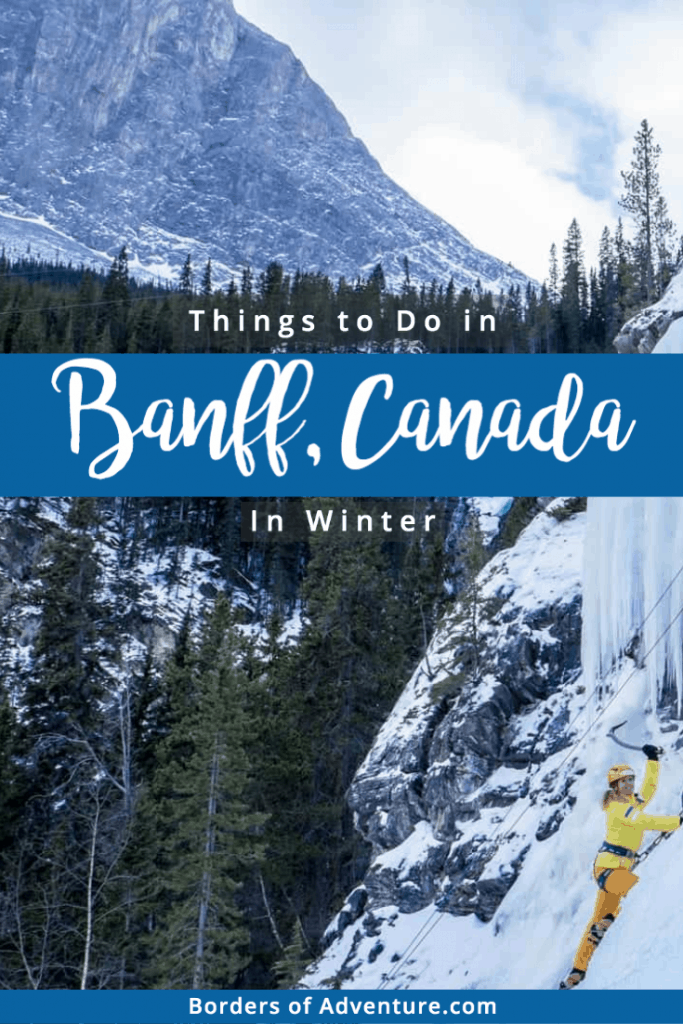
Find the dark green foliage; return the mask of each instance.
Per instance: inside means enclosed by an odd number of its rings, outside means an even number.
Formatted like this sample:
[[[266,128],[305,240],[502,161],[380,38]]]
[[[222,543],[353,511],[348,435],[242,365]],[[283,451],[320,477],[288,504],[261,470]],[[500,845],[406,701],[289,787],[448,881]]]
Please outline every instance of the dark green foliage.
[[[125,353],[128,347],[130,299],[128,257],[125,245],[113,262],[103,290],[101,302],[98,307],[99,315],[98,333],[104,345],[104,351],[111,351],[115,353]]]
[[[496,550],[512,547],[523,529],[530,523],[539,510],[538,499],[534,497],[516,497],[504,520],[495,545]]]
[[[281,958],[274,964],[273,971],[280,989],[291,989],[298,983],[311,959],[310,954],[307,949],[300,920],[297,918],[292,929],[291,939],[288,945],[284,947]]]
[[[206,264],[202,277],[201,286],[201,295],[208,298],[212,293],[213,289],[212,280],[212,268],[211,259],[209,259]]]
[[[145,904],[153,909],[154,925],[148,940],[146,978],[153,987],[176,988],[232,987],[248,962],[249,934],[236,901],[237,891],[263,855],[258,834],[266,818],[250,809],[248,800],[252,771],[247,752],[247,739],[254,727],[246,677],[239,667],[237,645],[229,605],[221,597],[207,621],[197,650],[187,649],[181,659],[175,658],[170,682],[172,723],[166,736],[158,744],[153,774],[142,810],[146,832],[154,821],[154,843],[145,850],[150,866]]]
[[[95,499],[80,498],[72,501],[65,528],[46,543],[34,599],[41,612],[30,673],[22,673],[17,683],[24,690],[22,724],[15,741],[16,761],[22,765],[21,788],[30,798],[15,825],[11,855],[13,871],[4,877],[6,897],[14,908],[13,954],[4,961],[10,986],[55,987],[94,987],[110,985],[117,966],[110,961],[99,923],[112,913],[112,876],[127,839],[127,824],[132,808],[132,790],[118,739],[122,732],[117,709],[126,700],[122,688],[114,699],[110,672],[115,658],[110,609],[101,596],[101,570],[97,550],[100,517]]]
[[[185,295],[192,296],[194,289],[194,274],[191,259],[191,254],[188,253],[180,273],[179,282],[179,291]]]
[[[96,594],[101,570],[96,552],[95,539],[99,523],[95,499],[74,499],[67,524],[69,529],[47,546],[35,599],[42,612],[41,623],[34,646],[34,663],[26,688],[26,700],[30,712],[31,736],[52,734],[78,736],[92,728],[95,704],[103,698],[106,672],[103,666],[104,641],[108,632],[109,609],[103,605]]]
[[[580,352],[582,339],[585,335],[588,318],[588,297],[581,234],[578,222],[574,219],[569,228],[563,249],[563,279],[560,304],[560,316],[562,343],[561,352]]]
[[[234,499],[73,499],[66,522],[46,527],[31,599],[38,622],[29,669],[3,660],[4,693],[20,694],[20,722],[7,699],[0,701],[0,798],[3,814],[0,841],[0,982],[9,988],[261,987],[292,980],[312,955],[329,918],[366,869],[368,849],[354,832],[345,796],[350,780],[429,639],[444,597],[446,504],[418,498],[405,510],[418,517],[443,510],[434,538],[389,545],[379,533],[353,540],[320,536],[275,550],[239,541],[239,509]],[[158,582],[171,588],[189,571],[182,552],[195,542],[215,555],[215,585],[204,583],[162,668],[153,655],[129,664],[130,637],[145,630],[145,591],[132,571],[142,560],[154,565]],[[14,516],[24,542],[39,521],[40,502],[18,501]],[[281,626],[295,609],[306,623],[297,644],[282,644]],[[243,638],[246,619],[252,627],[269,621],[272,633],[255,648]],[[99,546],[105,533],[118,539],[102,565]],[[350,499],[333,503],[353,516],[362,507]],[[220,592],[241,594],[242,610],[236,610]]]
[[[367,862],[367,849],[354,831],[344,796],[354,773],[430,637],[442,595],[443,567],[443,539],[409,545],[385,544],[378,533],[348,536],[314,535],[302,590],[306,625],[297,647],[274,653],[267,670],[267,686],[261,698],[260,734],[257,739],[261,763],[259,792],[269,819],[266,830],[269,855],[263,870],[269,900],[285,934],[298,917],[306,935],[320,935],[326,923],[321,907],[334,911],[359,878]],[[345,510],[351,523],[361,507],[352,499],[317,499],[315,508]]]
[[[480,677],[480,657],[483,643],[481,626],[485,618],[479,573],[490,557],[490,553],[485,546],[477,512],[472,510],[463,532],[460,547],[463,571],[458,598],[458,614],[456,620],[456,630],[453,639],[457,657],[453,672],[442,694],[437,686],[432,694],[435,698],[441,695],[454,696],[466,681],[478,682]]]
[[[7,853],[11,853],[13,838],[16,834],[21,818],[24,800],[30,793],[19,767],[19,746],[18,742],[19,730],[16,714],[5,692],[1,690],[0,695],[0,870],[5,874],[12,866],[4,860]]]
[[[234,282],[221,291],[214,289],[210,259],[205,266],[197,295],[191,259],[187,257],[176,289],[136,281],[129,276],[127,251],[123,247],[106,278],[84,268],[68,268],[27,260],[6,264],[0,279],[0,341],[3,353],[49,351],[63,354],[246,352],[269,352],[275,349],[291,352],[392,352],[394,348],[419,345],[426,353],[551,353],[571,343],[561,337],[560,297],[552,299],[552,287],[541,303],[532,288],[523,293],[517,285],[501,296],[479,288],[457,292],[452,281],[416,288],[410,283],[398,295],[388,290],[379,264],[368,277],[350,284],[342,278],[336,286],[323,274],[297,271],[291,278],[280,265],[272,261],[254,284],[250,271],[245,271],[239,286]],[[577,351],[602,350],[587,324],[580,335],[567,324]],[[415,316],[415,327],[398,333],[398,310],[405,310]],[[373,318],[371,331],[359,330],[356,319],[361,316]],[[441,324],[437,331],[427,330],[424,319],[437,316]],[[565,289],[565,307],[574,291],[570,281]],[[203,310],[196,327],[190,309]],[[305,329],[304,316],[313,317],[313,330]],[[495,331],[481,317],[495,318]],[[214,331],[214,314],[221,316]]]
[[[379,540],[366,536],[351,543],[339,537],[314,538],[303,591],[308,622],[296,651],[282,656],[273,670],[276,679],[262,740],[265,755],[274,757],[264,771],[266,809],[271,815],[267,831],[270,848],[280,851],[275,863],[266,866],[267,878],[289,886],[294,906],[306,924],[325,889],[328,901],[341,898],[347,889],[358,842],[352,831],[349,814],[344,805],[344,793],[370,741],[399,690],[405,671],[401,640],[397,635],[387,561]],[[353,501],[343,503],[351,515]],[[275,722],[278,736],[269,735]],[[316,931],[322,922],[314,921]]]
[[[561,505],[557,505],[549,510],[549,514],[559,521],[566,519],[580,512],[585,512],[587,508],[587,497],[575,497],[564,500]]]
[[[662,149],[654,142],[653,129],[644,118],[635,137],[631,170],[622,173],[624,192],[619,202],[632,216],[636,231],[634,246],[635,259],[638,272],[641,303],[648,304],[660,297],[673,272],[674,226],[668,215],[667,203],[661,192],[658,167]]]

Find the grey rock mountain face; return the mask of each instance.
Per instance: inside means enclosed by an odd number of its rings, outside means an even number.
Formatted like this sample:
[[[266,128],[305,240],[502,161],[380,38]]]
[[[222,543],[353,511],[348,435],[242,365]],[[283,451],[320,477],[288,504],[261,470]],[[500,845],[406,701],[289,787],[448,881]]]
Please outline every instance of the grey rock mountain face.
[[[673,323],[683,317],[683,272],[679,271],[670,283],[662,298],[656,303],[642,310],[624,324],[613,343],[620,354],[650,354],[669,329]]]
[[[407,255],[414,280],[455,278],[456,284],[504,287],[528,280],[508,265],[473,248],[459,232],[416,202],[388,178],[290,50],[238,16],[229,0],[35,0],[4,0],[0,8],[0,238],[25,252],[27,240],[47,258],[59,249],[62,258],[107,260],[126,242],[136,263],[164,277],[177,270],[190,250],[196,267],[210,255],[221,281],[248,264],[257,269],[276,258],[290,271],[299,268],[349,277],[368,273],[379,260],[393,285],[403,280],[403,258]]]
[[[574,499],[554,499],[522,533],[514,547],[497,553],[479,575],[480,618],[476,648],[466,610],[458,604],[440,624],[425,655],[354,779],[348,795],[357,827],[372,846],[374,863],[327,930],[324,941],[330,950],[305,979],[312,986],[346,981],[377,955],[398,914],[413,914],[435,903],[443,913],[489,922],[519,876],[532,849],[555,834],[573,806],[575,781],[584,771],[573,756],[559,769],[549,767],[571,744],[571,702],[581,701],[580,669],[582,544],[585,516]]]

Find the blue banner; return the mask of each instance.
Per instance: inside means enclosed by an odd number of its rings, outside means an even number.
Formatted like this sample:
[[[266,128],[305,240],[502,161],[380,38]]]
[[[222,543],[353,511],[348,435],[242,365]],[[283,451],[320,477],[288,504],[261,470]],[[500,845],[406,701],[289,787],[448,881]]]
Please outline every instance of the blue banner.
[[[526,494],[675,495],[683,493],[678,459],[671,457],[680,433],[679,416],[683,361],[675,355],[647,359],[606,356],[249,356],[235,355],[64,357],[52,355],[6,356],[0,365],[0,427],[2,431],[1,490],[4,495],[217,495],[292,496],[309,494],[394,496],[460,494]]]
[[[106,992],[28,991],[0,993],[0,1012],[2,1019],[17,1024],[72,1024],[79,1021],[91,1024],[157,1024],[224,1021],[233,1024],[265,1024],[270,1021],[291,1024],[322,1024],[341,1020],[353,1024],[414,1024],[445,1017],[454,1022],[494,1020],[498,1024],[609,1024],[679,1024],[681,1016],[679,991],[615,991],[593,992],[395,990],[381,991],[348,990],[344,991],[237,991],[209,992],[166,991],[114,991]]]

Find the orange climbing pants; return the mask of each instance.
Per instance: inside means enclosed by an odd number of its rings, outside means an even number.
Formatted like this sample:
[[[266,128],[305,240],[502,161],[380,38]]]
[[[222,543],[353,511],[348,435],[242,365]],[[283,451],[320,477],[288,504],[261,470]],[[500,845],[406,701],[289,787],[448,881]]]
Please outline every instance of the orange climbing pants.
[[[604,884],[599,890],[593,914],[581,940],[574,961],[574,968],[585,972],[591,959],[601,940],[611,923],[607,915],[612,915],[615,919],[619,912],[621,900],[640,879],[627,868],[621,867],[609,872],[604,880]],[[604,869],[596,868],[594,872],[597,881]]]

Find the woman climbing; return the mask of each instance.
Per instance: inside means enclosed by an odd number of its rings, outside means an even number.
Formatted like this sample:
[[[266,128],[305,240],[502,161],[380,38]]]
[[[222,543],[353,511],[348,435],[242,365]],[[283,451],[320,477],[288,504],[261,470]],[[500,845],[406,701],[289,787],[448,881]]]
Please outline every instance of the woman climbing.
[[[650,815],[642,812],[654,795],[658,783],[660,749],[647,743],[642,749],[648,759],[640,795],[634,793],[635,776],[632,767],[623,764],[612,767],[607,774],[609,786],[603,797],[603,808],[606,812],[607,826],[606,838],[594,862],[593,873],[599,890],[594,910],[576,954],[572,971],[560,984],[561,989],[573,988],[583,980],[592,955],[618,914],[621,900],[640,879],[631,870],[636,862],[644,831],[655,830],[666,832],[679,828],[683,820],[683,815]]]

